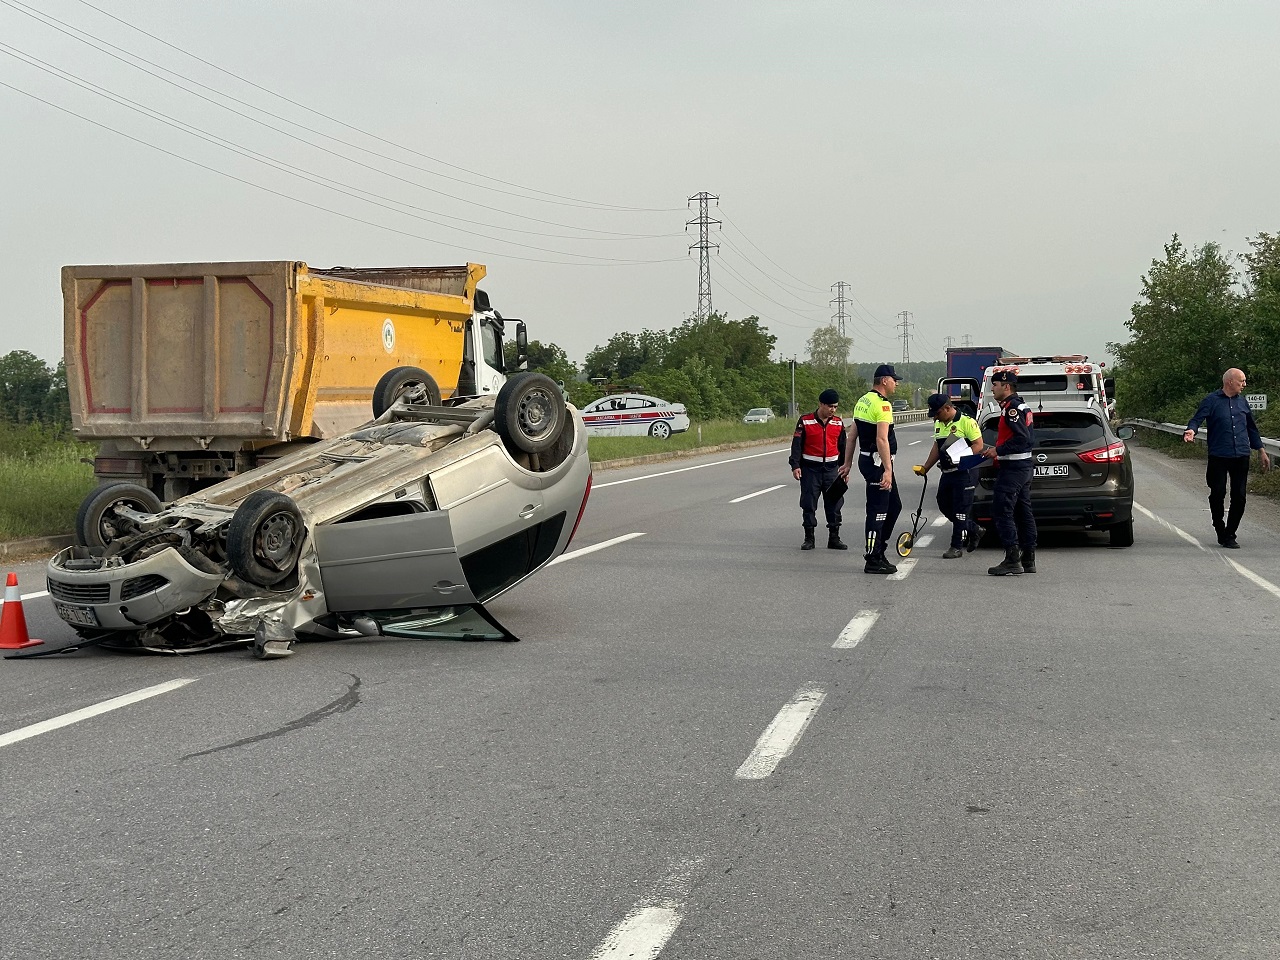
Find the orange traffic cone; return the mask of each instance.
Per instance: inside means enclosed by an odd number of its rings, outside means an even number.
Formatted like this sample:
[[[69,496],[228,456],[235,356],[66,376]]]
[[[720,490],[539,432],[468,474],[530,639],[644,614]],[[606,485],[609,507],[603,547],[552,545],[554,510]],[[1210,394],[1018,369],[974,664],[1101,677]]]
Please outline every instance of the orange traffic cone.
[[[7,579],[3,607],[0,613],[0,649],[20,649],[41,644],[42,640],[29,638],[21,597],[19,593],[16,573],[9,572]]]

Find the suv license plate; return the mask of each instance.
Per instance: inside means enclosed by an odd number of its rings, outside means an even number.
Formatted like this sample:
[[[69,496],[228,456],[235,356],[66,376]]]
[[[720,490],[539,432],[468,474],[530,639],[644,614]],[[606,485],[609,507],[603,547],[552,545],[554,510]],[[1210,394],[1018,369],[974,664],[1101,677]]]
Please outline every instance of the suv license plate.
[[[74,625],[98,627],[99,622],[93,607],[73,605],[55,601],[54,605],[57,613],[63,620]]]
[[[1035,466],[1033,477],[1065,477],[1069,475],[1069,470],[1068,465],[1063,464],[1061,465],[1055,465]]]

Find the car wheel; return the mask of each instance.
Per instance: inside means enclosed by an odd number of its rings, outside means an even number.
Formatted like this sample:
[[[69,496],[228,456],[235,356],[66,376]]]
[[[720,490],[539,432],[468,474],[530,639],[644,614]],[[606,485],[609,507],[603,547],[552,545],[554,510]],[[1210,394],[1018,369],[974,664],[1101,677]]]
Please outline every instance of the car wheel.
[[[272,491],[260,490],[250,495],[237,509],[228,526],[227,539],[227,558],[234,572],[243,579],[258,586],[271,587],[285,579],[296,567],[305,533],[305,528],[300,510],[289,496]]]
[[[155,513],[162,509],[161,499],[148,488],[129,482],[121,481],[103,485],[91,492],[81,503],[75,519],[75,533],[78,544],[91,548],[103,548],[123,532],[117,527],[111,511],[116,506],[124,506],[140,512]]]
[[[1108,528],[1110,540],[1110,547],[1115,548],[1124,548],[1132,546],[1134,540],[1132,519],[1128,521],[1113,525]]]
[[[439,387],[432,376],[420,368],[412,366],[401,366],[388,371],[380,378],[374,389],[372,399],[372,407],[374,418],[380,417],[399,399],[403,398],[411,402],[439,405],[442,401]]]
[[[649,432],[650,436],[663,440],[667,439],[671,433],[671,428],[669,422],[660,420],[653,423],[650,428]]]
[[[556,382],[542,373],[524,372],[511,376],[497,394],[493,425],[511,452],[540,453],[552,449],[566,428],[569,418],[563,397]]]

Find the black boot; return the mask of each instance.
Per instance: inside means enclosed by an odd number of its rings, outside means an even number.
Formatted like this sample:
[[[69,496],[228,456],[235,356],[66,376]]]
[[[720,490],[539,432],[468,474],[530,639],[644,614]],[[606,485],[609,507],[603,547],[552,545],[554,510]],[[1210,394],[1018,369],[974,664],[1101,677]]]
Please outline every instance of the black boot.
[[[839,527],[829,529],[829,538],[827,548],[837,550],[848,550],[847,544],[842,541],[839,536]]]
[[[805,537],[801,550],[812,550],[816,548],[815,535],[815,528],[811,527],[804,527]]]
[[[1036,573],[1035,556],[1035,552],[1034,548],[1030,548],[1023,551],[1021,555],[1021,565],[1024,573],[1032,574]]]
[[[1007,546],[1004,559],[999,565],[989,568],[988,573],[993,576],[1020,575],[1023,571],[1021,564],[1021,553],[1018,547],[1014,546]]]

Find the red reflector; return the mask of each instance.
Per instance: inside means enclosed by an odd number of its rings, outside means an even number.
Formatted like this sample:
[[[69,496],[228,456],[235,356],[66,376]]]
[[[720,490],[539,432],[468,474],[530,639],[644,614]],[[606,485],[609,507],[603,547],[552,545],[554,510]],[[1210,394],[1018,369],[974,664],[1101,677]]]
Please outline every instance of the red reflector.
[[[1113,516],[1113,513],[1107,512],[1105,513],[1097,513],[1095,517],[1102,518],[1109,518]]]
[[[1077,454],[1082,461],[1099,464],[1123,461],[1126,448],[1124,442],[1116,442],[1105,447]]]
[[[140,475],[144,472],[142,461],[128,458],[104,458],[100,457],[94,459],[94,474],[133,474]]]

